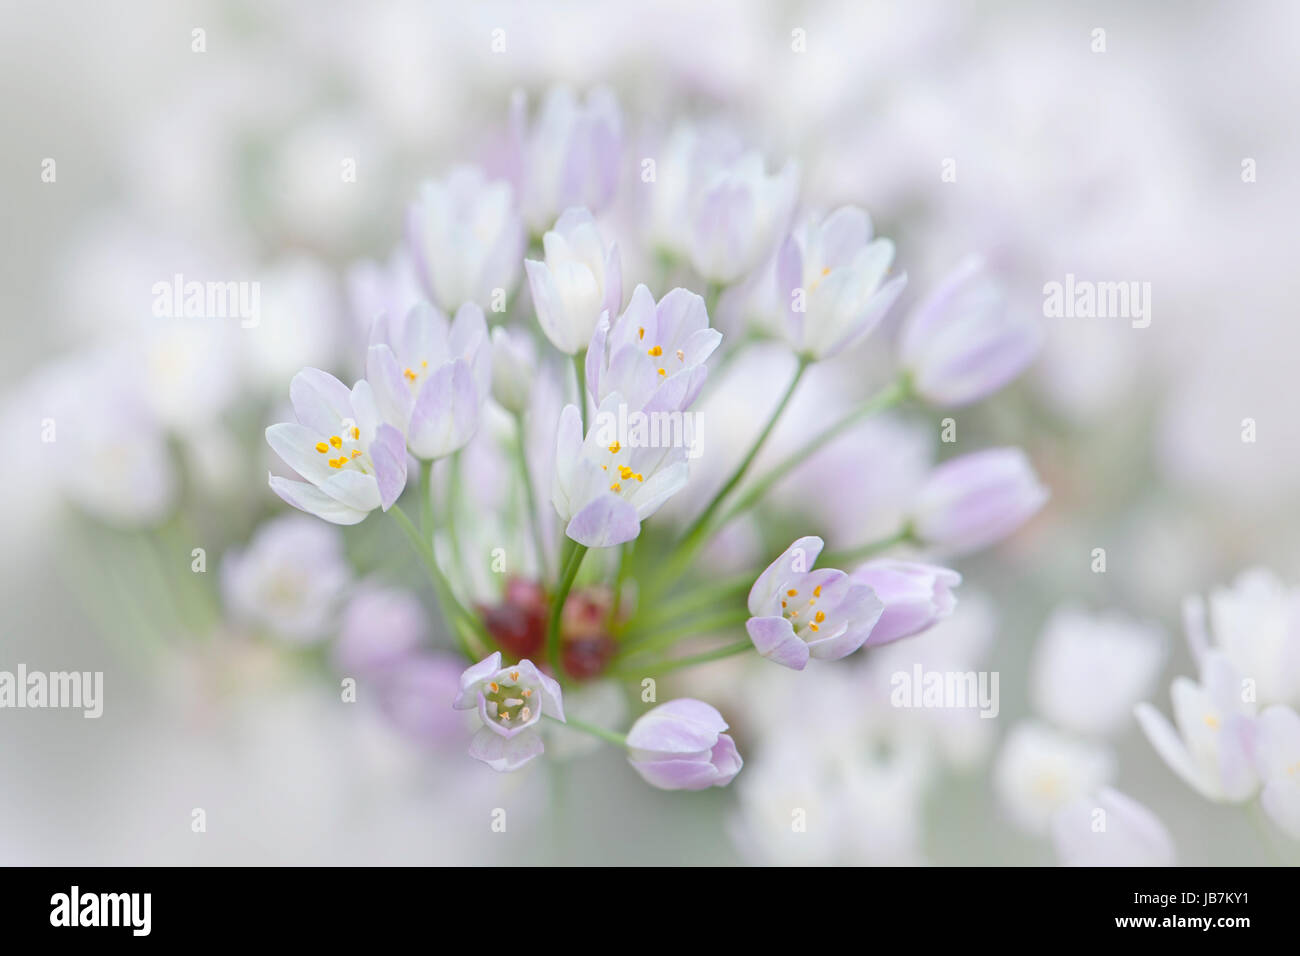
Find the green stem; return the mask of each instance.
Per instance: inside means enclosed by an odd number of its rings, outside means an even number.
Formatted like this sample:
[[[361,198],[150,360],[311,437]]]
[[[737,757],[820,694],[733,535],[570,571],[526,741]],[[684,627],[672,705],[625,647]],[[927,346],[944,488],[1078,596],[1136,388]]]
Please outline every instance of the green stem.
[[[515,448],[517,463],[521,473],[526,501],[526,508],[535,545],[539,577],[545,579],[549,577],[549,572],[543,540],[541,520],[538,512],[534,486],[526,455],[524,418],[522,414],[515,414],[516,432]]]
[[[681,658],[671,659],[650,665],[631,664],[611,671],[611,676],[618,678],[634,678],[645,677],[647,673],[657,675],[733,656],[753,649],[753,643],[747,639],[709,651]]]
[[[690,565],[691,560],[706,541],[714,514],[723,502],[742,480],[784,413],[810,363],[809,359],[801,357],[796,372],[770,418],[738,466],[684,535],[673,558],[667,563],[665,571],[655,582],[661,586],[663,582],[673,580]]]
[[[565,723],[566,726],[599,738],[620,747],[627,747],[627,740],[625,735],[591,724],[572,716],[568,716]]]
[[[638,617],[635,622],[636,630],[663,625],[686,613],[719,603],[726,603],[735,598],[743,596],[751,589],[761,570],[728,578],[716,583],[689,590],[673,599],[658,603],[642,618]]]
[[[577,389],[577,400],[580,410],[584,436],[587,430],[588,424],[587,392],[585,370],[585,364],[587,353],[587,349],[582,349],[574,355],[573,359]]]
[[[750,617],[747,610],[743,607],[738,610],[733,608],[702,620],[690,621],[677,626],[664,629],[641,630],[629,640],[621,656],[645,653],[670,647],[683,637],[705,635],[742,624]]]
[[[907,381],[900,380],[884,388],[862,405],[845,415],[838,421],[820,432],[780,463],[752,484],[727,510],[717,525],[721,527],[734,517],[752,506],[765,495],[768,490],[821,448],[844,432],[870,415],[897,405],[907,397],[910,391]]]
[[[553,671],[557,678],[563,676],[563,666],[560,642],[560,625],[565,603],[583,560],[588,552],[588,547],[576,544],[565,563],[552,605],[548,625],[546,645],[548,657]]]
[[[898,545],[913,540],[910,527],[904,526],[900,531],[888,537],[864,544],[856,548],[823,554],[818,562],[825,567],[845,568]]]
[[[393,516],[406,535],[425,565],[449,630],[464,654],[471,660],[479,659],[466,634],[465,629],[478,636],[478,622],[455,597],[434,556],[430,539],[424,537],[398,505],[393,505],[388,513]]]

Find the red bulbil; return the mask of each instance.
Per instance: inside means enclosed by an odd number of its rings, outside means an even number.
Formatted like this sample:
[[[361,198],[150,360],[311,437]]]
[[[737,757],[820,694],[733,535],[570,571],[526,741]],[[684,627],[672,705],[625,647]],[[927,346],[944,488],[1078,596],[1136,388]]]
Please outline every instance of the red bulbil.
[[[591,679],[603,673],[618,648],[607,629],[611,597],[606,588],[589,589],[571,591],[565,606],[560,627],[562,661],[567,677],[579,680]],[[507,581],[502,603],[478,608],[490,636],[508,657],[534,660],[540,664],[545,657],[545,642],[550,606],[544,590],[538,582],[513,577]]]

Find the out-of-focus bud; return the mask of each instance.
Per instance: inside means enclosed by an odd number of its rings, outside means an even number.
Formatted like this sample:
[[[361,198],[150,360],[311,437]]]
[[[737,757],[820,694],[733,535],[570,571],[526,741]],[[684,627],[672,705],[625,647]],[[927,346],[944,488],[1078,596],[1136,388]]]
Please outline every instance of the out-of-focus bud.
[[[879,559],[863,565],[850,575],[850,580],[870,587],[885,608],[863,646],[876,646],[914,635],[927,629],[950,614],[957,603],[951,589],[960,584],[961,576],[958,572],[938,566],[890,559]]]
[[[919,490],[911,508],[910,527],[914,536],[924,544],[936,547],[949,554],[971,552],[993,544],[1012,534],[1043,506],[1051,493],[1040,483],[1025,453],[1018,448],[995,448],[957,457],[935,468]]]
[[[1004,288],[978,257],[968,257],[916,308],[903,329],[900,346],[900,360],[916,393],[931,403],[944,406],[960,406],[983,399],[1013,380],[1036,356],[1043,342],[1043,327],[1030,316],[1010,308]]]
[[[524,333],[502,327],[492,329],[492,395],[507,411],[517,415],[522,414],[527,407],[536,369],[536,350],[532,339]]]
[[[586,209],[574,207],[565,211],[543,238],[545,261],[525,260],[525,267],[538,321],[547,338],[563,353],[573,355],[588,347],[597,324],[603,313],[617,314],[622,302],[621,266],[617,243],[605,244],[590,213]]]
[[[627,735],[628,758],[633,767],[650,785],[667,790],[701,790],[713,786],[727,786],[741,769],[743,762],[731,737],[724,732],[729,726],[716,709],[698,700],[684,698],[667,702],[651,710],[636,721]]]

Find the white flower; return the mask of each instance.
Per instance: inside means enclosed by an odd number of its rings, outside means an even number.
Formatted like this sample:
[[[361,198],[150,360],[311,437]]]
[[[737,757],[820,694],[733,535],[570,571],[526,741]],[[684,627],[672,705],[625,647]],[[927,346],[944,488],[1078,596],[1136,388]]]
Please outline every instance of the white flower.
[[[1013,728],[1004,743],[994,770],[994,785],[1001,803],[1015,824],[1028,832],[1045,835],[1054,813],[1067,803],[1108,783],[1114,772],[1114,758],[1108,749],[1064,734],[1038,722],[1025,722]]]
[[[1130,720],[1134,706],[1151,693],[1165,658],[1165,637],[1158,628],[1133,621],[1117,613],[1090,615],[1077,608],[1064,607],[1053,613],[1036,648],[1032,667],[1031,696],[1038,712],[1058,727],[1078,734],[1104,736],[1120,731]]]
[[[507,181],[488,181],[479,169],[464,166],[455,168],[445,180],[425,183],[408,213],[407,237],[418,275],[428,296],[445,312],[451,313],[469,301],[489,307],[496,289],[508,294],[516,282],[525,239],[523,228],[514,207],[514,193]]]
[[[539,324],[551,343],[563,353],[573,355],[587,348],[602,313],[616,314],[622,302],[621,268],[617,242],[606,246],[588,210],[575,207],[567,210],[543,237],[545,262],[527,259],[524,263]]]
[[[1123,794],[1110,788],[1102,788],[1096,794],[1080,797],[1061,807],[1051,821],[1053,843],[1062,865],[1100,867],[1133,866],[1172,866],[1175,862],[1175,848],[1168,830],[1150,810]]]
[[[519,330],[497,327],[492,330],[492,373],[491,390],[493,398],[505,409],[515,415],[522,414],[528,406],[537,366],[536,349],[532,338]]]
[[[1256,568],[1241,573],[1231,587],[1213,590],[1209,600],[1209,624],[1212,637],[1206,632],[1204,606],[1198,598],[1190,598],[1185,608],[1188,636],[1194,653],[1199,657],[1211,646],[1220,649],[1232,663],[1240,675],[1255,682],[1258,702],[1263,705],[1274,703],[1300,705],[1300,589],[1287,587],[1268,569]]]
[[[722,284],[731,284],[758,266],[773,251],[787,227],[797,197],[798,169],[791,161],[778,174],[767,175],[761,154],[749,151],[734,162],[710,172],[690,200],[689,218],[690,236],[689,254],[693,267],[707,280]]]
[[[1300,840],[1300,716],[1289,707],[1274,706],[1266,709],[1259,717],[1256,762],[1263,785],[1260,801],[1264,810],[1281,829],[1294,839]]]
[[[526,97],[517,92],[511,102],[511,131],[517,154],[520,204],[529,227],[536,233],[545,227],[561,210],[578,204],[599,211],[616,195],[622,140],[622,118],[615,96],[607,89],[592,90],[581,104],[570,89],[558,86],[548,93],[532,128],[528,129]]]
[[[1174,772],[1201,795],[1216,802],[1241,802],[1250,798],[1257,790],[1258,780],[1251,758],[1256,733],[1255,718],[1256,707],[1253,700],[1246,700],[1242,680],[1230,661],[1220,651],[1208,651],[1203,658],[1201,684],[1181,676],[1172,683],[1171,696],[1177,729],[1149,703],[1139,704],[1135,711],[1141,726],[1153,747]]]
[[[291,512],[261,526],[245,549],[229,551],[222,561],[221,580],[225,601],[235,617],[297,644],[320,640],[337,627],[337,612],[352,577],[344,554],[341,533],[335,528]]]
[[[809,216],[783,243],[776,263],[777,291],[787,314],[785,336],[796,352],[814,359],[829,358],[869,332],[876,326],[904,289],[907,281],[906,273],[886,279],[894,257],[894,244],[886,238],[872,238],[872,226],[866,213],[855,206],[841,207],[823,220]]]

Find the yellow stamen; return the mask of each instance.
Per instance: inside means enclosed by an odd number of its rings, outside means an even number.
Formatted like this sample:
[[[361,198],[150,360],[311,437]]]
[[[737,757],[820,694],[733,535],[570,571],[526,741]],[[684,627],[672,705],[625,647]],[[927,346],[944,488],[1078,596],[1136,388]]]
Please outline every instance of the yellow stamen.
[[[410,381],[414,382],[418,378],[417,374],[408,367],[403,372],[404,377]]]
[[[355,426],[351,429],[351,433],[353,441],[359,440],[359,427]]]
[[[328,462],[330,466],[336,469],[341,469],[346,460],[344,459],[341,458],[337,459],[332,459]]]
[[[655,357],[661,356],[663,354],[663,350],[661,346],[657,345],[648,350],[648,355]]]
[[[315,447],[318,452],[323,454],[327,453],[329,446],[327,443],[322,441],[317,443]]]
[[[630,467],[619,465],[620,478],[624,480],[631,478],[634,473]]]
[[[621,449],[621,444],[617,441],[608,446],[610,453],[614,454],[618,454]]]
[[[610,490],[616,493],[621,493],[621,485],[617,482],[610,485]]]
[[[642,340],[644,339],[645,331],[644,327],[640,327],[638,333],[639,339]]]
[[[812,623],[814,624],[810,624],[810,629],[816,633],[819,629],[817,623]]]
[[[518,681],[519,674],[518,671],[513,671],[510,675],[512,681]]]
[[[329,442],[335,449],[341,448],[342,442],[343,444],[341,437],[337,436],[330,436]]]
[[[814,588],[813,593],[815,597],[820,597],[822,588],[820,585]]]
[[[522,691],[522,697],[527,698],[531,696],[532,690],[529,688],[527,688]]]
[[[495,682],[490,682],[488,686],[491,693],[499,693],[499,685]]]
[[[791,597],[797,596],[797,589],[792,588],[787,591],[787,595]]]
[[[355,459],[361,456],[362,452],[358,449],[353,449],[351,452],[351,458]]]
[[[818,624],[825,620],[825,614],[821,611],[817,611],[815,616],[815,620]]]
[[[666,369],[662,367],[658,369],[658,374],[662,377],[667,375]]]
[[[502,721],[508,721],[510,718],[510,713],[503,711],[498,715]]]
[[[1219,720],[1213,714],[1204,716],[1204,722],[1206,726],[1214,730],[1219,729]]]

